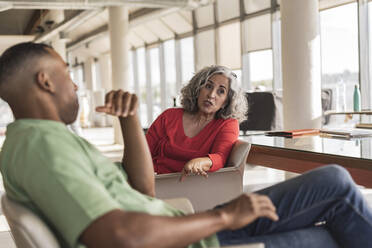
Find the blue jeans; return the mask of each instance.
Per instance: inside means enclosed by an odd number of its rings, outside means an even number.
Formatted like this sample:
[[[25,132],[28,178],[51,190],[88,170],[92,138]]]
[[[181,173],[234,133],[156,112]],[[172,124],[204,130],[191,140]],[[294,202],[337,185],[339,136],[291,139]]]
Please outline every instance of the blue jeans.
[[[259,191],[256,193],[267,195],[275,205],[280,219],[274,222],[266,218],[260,218],[243,228],[233,231],[227,230],[216,233],[221,245],[246,244],[256,242],[265,242],[265,248],[282,248],[297,247],[302,248],[313,247],[317,248],[326,247],[364,248],[372,247],[372,212],[347,171],[342,167],[335,165],[329,165],[308,172],[300,176]]]

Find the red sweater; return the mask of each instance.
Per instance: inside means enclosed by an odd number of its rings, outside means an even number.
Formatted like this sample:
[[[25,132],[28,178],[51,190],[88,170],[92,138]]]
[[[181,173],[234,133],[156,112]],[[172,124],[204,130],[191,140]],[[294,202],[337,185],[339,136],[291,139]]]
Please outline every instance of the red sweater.
[[[231,149],[239,134],[239,125],[237,119],[214,119],[209,123],[195,136],[191,138],[187,137],[184,132],[182,117],[184,112],[183,108],[172,108],[163,112],[154,122],[150,127],[146,135],[153,161],[155,172],[160,174],[176,172],[180,172],[183,168],[186,162],[194,158],[208,156],[212,161],[212,166],[210,171],[215,171],[223,167],[230,153]]]

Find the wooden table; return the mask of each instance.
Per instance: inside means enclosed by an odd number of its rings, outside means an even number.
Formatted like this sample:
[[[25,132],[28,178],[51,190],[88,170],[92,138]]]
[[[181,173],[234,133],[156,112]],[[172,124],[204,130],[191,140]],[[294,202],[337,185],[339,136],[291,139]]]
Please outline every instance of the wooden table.
[[[356,140],[344,140],[327,138],[316,136],[305,136],[298,138],[271,137],[261,136],[242,137],[242,139],[249,141],[252,145],[247,161],[250,164],[259,165],[292,172],[301,173],[328,164],[338,164],[346,168],[350,173],[357,184],[372,188],[372,138],[364,138]]]

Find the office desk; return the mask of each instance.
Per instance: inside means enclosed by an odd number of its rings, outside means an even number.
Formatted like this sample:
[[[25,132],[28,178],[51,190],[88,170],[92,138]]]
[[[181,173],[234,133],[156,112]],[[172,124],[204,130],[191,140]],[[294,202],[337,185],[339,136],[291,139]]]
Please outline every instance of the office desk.
[[[339,164],[348,170],[357,184],[372,188],[372,138],[365,138],[354,140],[345,140],[329,138],[325,138],[317,136],[305,136],[297,138],[271,137],[261,135],[251,136],[242,137],[240,138],[246,140],[252,144],[247,160],[249,164],[259,165],[292,172],[301,173],[326,164]]]

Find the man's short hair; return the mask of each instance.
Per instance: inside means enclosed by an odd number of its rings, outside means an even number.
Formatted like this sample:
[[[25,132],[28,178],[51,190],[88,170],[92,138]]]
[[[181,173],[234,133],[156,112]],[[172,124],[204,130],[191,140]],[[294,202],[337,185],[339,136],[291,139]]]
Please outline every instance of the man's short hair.
[[[9,48],[1,55],[0,60],[0,87],[15,75],[18,71],[29,63],[31,59],[33,59],[37,57],[41,57],[46,55],[50,55],[47,48],[52,49],[52,47],[46,44],[29,42],[20,43],[13,46]]]

